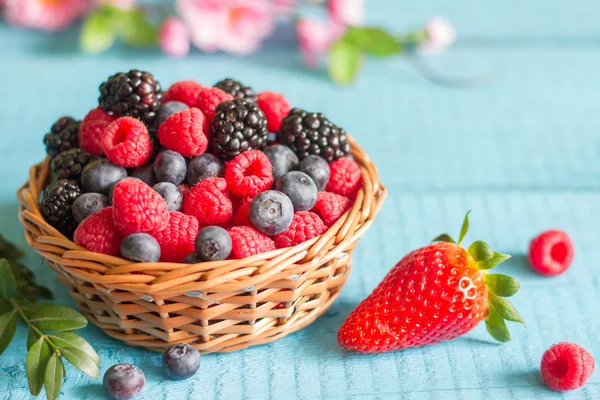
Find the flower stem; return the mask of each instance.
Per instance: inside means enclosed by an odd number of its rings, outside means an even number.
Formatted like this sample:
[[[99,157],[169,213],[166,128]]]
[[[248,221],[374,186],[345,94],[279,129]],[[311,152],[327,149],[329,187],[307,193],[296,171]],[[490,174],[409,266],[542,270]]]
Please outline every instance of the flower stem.
[[[49,339],[47,335],[38,328],[31,322],[29,318],[23,310],[23,307],[17,302],[13,299],[9,299],[9,302],[13,305],[14,309],[18,312],[21,318],[28,326],[32,330],[37,333],[37,335],[43,338],[47,343],[51,347],[52,347],[57,354],[60,355],[60,349]]]

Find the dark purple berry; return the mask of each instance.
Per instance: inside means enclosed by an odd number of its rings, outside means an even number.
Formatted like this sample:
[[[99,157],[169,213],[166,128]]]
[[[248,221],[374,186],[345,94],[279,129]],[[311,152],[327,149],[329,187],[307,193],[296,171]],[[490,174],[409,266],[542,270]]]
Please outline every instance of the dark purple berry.
[[[291,171],[280,178],[276,183],[276,189],[280,191],[289,197],[294,207],[294,211],[306,211],[311,209],[317,201],[318,193],[317,187],[311,178],[305,173],[298,171]]]
[[[275,235],[284,231],[289,227],[293,219],[294,209],[291,200],[282,192],[274,190],[268,190],[259,194],[252,200],[249,211],[249,218],[254,227],[261,232],[267,235]]]
[[[163,354],[162,361],[163,370],[170,379],[181,380],[186,379],[194,375],[198,370],[200,366],[200,353],[192,345],[180,343],[171,347]]]
[[[183,260],[182,259],[182,263],[187,264],[195,264],[199,263],[203,261],[200,257],[196,252],[192,252],[185,256]]]
[[[166,103],[162,104],[158,111],[157,116],[157,126],[159,126],[168,118],[175,113],[184,110],[189,109],[188,105],[182,102],[176,101],[171,101]]]
[[[169,211],[179,211],[181,208],[183,200],[183,196],[181,192],[176,185],[169,182],[160,182],[153,186],[153,189],[157,192],[164,198],[167,203]]]
[[[108,394],[113,398],[117,400],[128,400],[133,398],[140,394],[145,384],[145,376],[142,370],[136,366],[129,364],[118,364],[112,366],[105,372],[103,380],[103,385]]]
[[[187,164],[185,158],[180,154],[171,150],[165,150],[158,154],[154,162],[154,169],[158,182],[169,182],[179,186],[185,179],[187,171]]]
[[[109,193],[111,186],[120,180],[127,177],[127,170],[124,168],[116,165],[105,159],[99,159],[88,164],[83,170],[81,178],[83,190],[85,192],[100,193],[106,195]]]
[[[222,177],[224,173],[224,165],[218,158],[213,155],[208,153],[205,153],[192,159],[188,164],[186,182],[192,187],[202,180],[211,177]]]
[[[195,242],[195,246],[196,252],[202,260],[209,261],[224,260],[230,255],[232,248],[232,242],[229,233],[221,227],[215,226],[207,226],[202,229],[197,236]]]
[[[73,205],[72,210],[73,216],[78,224],[88,217],[94,214],[104,208],[108,207],[109,205],[108,199],[105,195],[97,193],[85,193],[76,199]]]
[[[156,262],[160,259],[161,251],[160,246],[154,237],[146,233],[135,233],[127,236],[122,240],[121,247],[121,253],[123,257],[129,260],[137,262]]]
[[[145,183],[150,186],[154,186],[157,182],[156,176],[155,174],[153,165],[149,164],[141,167],[136,168],[132,173],[131,176],[139,179]]]
[[[300,162],[299,166],[299,170],[303,172],[312,178],[314,182],[317,187],[318,191],[324,191],[326,187],[330,177],[330,168],[326,160],[319,156],[315,155],[309,155]]]
[[[287,146],[279,145],[273,145],[266,148],[264,152],[270,160],[272,167],[274,179],[276,181],[282,176],[289,172],[298,168],[299,162],[297,155]]]

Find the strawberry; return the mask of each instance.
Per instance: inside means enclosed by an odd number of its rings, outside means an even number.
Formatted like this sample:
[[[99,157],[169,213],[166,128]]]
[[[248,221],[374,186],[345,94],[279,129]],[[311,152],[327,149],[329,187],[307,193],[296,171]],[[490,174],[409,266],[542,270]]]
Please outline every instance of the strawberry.
[[[411,252],[393,267],[381,283],[347,318],[338,333],[338,343],[342,348],[363,353],[371,353],[422,346],[456,338],[470,331],[481,321],[485,319],[487,329],[491,336],[500,341],[507,341],[511,339],[504,320],[524,323],[523,318],[505,297],[511,296],[519,290],[519,282],[511,277],[499,274],[487,274],[486,271],[508,259],[509,255],[495,252],[484,241],[475,241],[467,250],[460,245],[468,229],[468,212],[464,220],[458,243],[445,233],[432,241],[437,242]]]

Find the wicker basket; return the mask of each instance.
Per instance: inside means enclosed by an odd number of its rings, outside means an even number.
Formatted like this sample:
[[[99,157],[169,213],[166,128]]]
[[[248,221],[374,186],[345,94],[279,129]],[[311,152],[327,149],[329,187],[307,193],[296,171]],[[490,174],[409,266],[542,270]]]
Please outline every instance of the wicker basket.
[[[326,311],[339,294],[350,272],[351,253],[360,238],[371,225],[386,196],[386,189],[381,185],[376,168],[362,149],[350,139],[354,158],[360,166],[364,182],[353,207],[323,235],[291,248],[280,249],[239,260],[228,260],[191,265],[174,263],[133,263],[124,259],[91,252],[73,243],[44,221],[39,208],[39,198],[47,180],[50,164],[48,159],[30,169],[30,180],[16,193],[20,202],[20,221],[24,226],[27,241],[57,273],[59,280],[70,288],[70,293],[86,316],[109,335],[130,344],[161,352],[177,342],[191,343],[202,353],[227,352],[274,341],[306,326]]]

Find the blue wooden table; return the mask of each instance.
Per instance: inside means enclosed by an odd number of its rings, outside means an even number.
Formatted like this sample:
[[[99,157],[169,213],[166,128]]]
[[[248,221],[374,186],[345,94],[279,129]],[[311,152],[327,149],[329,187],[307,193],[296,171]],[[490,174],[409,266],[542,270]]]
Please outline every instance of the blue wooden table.
[[[456,24],[460,40],[450,52],[428,62],[439,71],[458,76],[487,76],[489,83],[472,89],[453,89],[427,83],[404,58],[382,61],[370,60],[358,81],[349,88],[334,87],[321,74],[304,71],[296,51],[280,45],[247,58],[195,53],[181,61],[172,61],[153,51],[127,51],[120,48],[96,57],[79,54],[75,31],[50,36],[14,30],[0,24],[0,230],[25,247],[17,215],[16,189],[26,180],[28,167],[44,158],[42,136],[57,117],[66,114],[81,117],[94,106],[98,86],[109,74],[134,67],[151,71],[165,85],[187,77],[209,84],[229,75],[262,90],[269,89],[284,92],[293,105],[323,112],[353,134],[375,161],[391,194],[378,218],[355,252],[353,275],[329,312],[309,327],[278,342],[234,353],[203,356],[201,371],[189,381],[171,382],[160,373],[160,355],[126,346],[91,326],[81,332],[97,349],[102,359],[101,371],[116,363],[135,363],[144,370],[149,381],[141,398],[148,399],[410,399],[600,399],[600,373],[594,374],[583,389],[563,395],[546,389],[539,376],[539,361],[544,350],[558,341],[574,341],[600,358],[600,325],[597,308],[600,301],[600,268],[597,255],[600,238],[600,63],[598,5],[594,0],[581,0],[574,4],[557,0],[531,0],[518,4],[498,0],[450,2],[439,0],[407,3],[393,0],[368,0],[368,21],[400,29],[417,26],[432,14],[446,15]],[[336,332],[343,320],[407,251],[423,245],[441,231],[456,232],[466,210],[473,209],[470,239],[484,238],[497,250],[514,255],[500,270],[521,279],[522,290],[513,300],[527,322],[526,328],[511,323],[512,341],[502,346],[490,340],[482,325],[464,337],[448,343],[374,356],[363,356],[343,352],[336,346]],[[529,239],[541,230],[556,227],[568,231],[575,243],[577,256],[569,272],[555,278],[544,278],[530,271],[525,256]],[[25,340],[16,340],[0,359],[0,399],[29,399],[24,366]],[[100,380],[93,381],[69,366],[62,399],[104,399]],[[74,305],[66,290],[32,250],[25,261],[54,292],[58,303]],[[18,334],[22,339],[26,329],[19,327]]]

